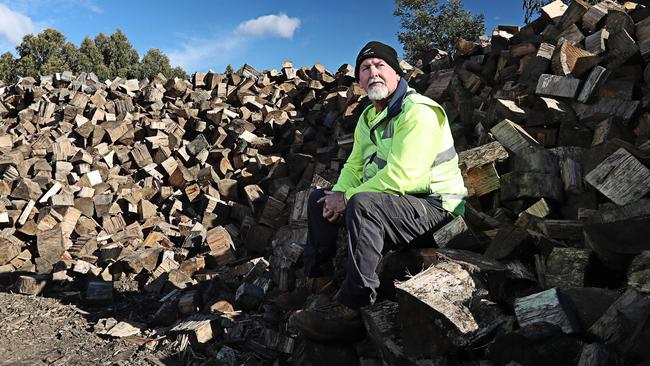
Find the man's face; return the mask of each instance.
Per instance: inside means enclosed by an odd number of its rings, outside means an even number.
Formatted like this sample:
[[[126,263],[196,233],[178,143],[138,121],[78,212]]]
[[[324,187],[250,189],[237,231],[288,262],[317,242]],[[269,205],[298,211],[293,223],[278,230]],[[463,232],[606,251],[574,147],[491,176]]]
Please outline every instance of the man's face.
[[[388,65],[383,59],[377,58],[368,58],[363,61],[359,69],[359,81],[360,85],[368,94],[369,99],[374,101],[378,100],[382,100],[393,94],[397,87],[400,77],[393,68]]]

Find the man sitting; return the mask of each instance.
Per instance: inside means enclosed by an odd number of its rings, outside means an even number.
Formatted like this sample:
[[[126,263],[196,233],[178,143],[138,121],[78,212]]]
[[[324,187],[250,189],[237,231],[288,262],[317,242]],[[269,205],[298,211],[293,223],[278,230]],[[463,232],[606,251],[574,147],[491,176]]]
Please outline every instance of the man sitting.
[[[308,199],[308,238],[304,253],[305,275],[314,281],[331,275],[339,220],[344,219],[348,234],[348,255],[345,278],[333,304],[324,307],[296,312],[289,321],[308,337],[316,340],[357,339],[364,334],[358,309],[375,301],[379,280],[375,270],[385,251],[406,246],[416,240],[432,240],[432,234],[455,216],[463,214],[466,193],[450,128],[445,112],[439,104],[409,88],[398,62],[396,50],[387,45],[373,40],[363,47],[356,59],[355,76],[372,103],[362,113],[355,129],[353,148],[332,191],[315,190]]]

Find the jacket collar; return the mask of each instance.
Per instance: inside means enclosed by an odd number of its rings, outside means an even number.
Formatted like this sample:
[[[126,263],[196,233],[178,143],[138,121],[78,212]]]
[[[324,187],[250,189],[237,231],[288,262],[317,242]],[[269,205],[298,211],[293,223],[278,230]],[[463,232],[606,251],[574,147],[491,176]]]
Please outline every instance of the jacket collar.
[[[391,118],[397,115],[401,112],[402,108],[402,103],[407,93],[408,89],[408,83],[404,78],[400,78],[400,80],[396,89],[391,97],[387,107],[387,118]]]

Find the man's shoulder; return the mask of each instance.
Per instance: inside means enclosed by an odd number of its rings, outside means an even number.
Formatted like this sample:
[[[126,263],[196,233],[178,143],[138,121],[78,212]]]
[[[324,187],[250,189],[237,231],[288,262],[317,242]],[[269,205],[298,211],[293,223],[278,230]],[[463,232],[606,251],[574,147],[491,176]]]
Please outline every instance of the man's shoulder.
[[[413,92],[409,93],[405,99],[403,108],[404,107],[408,108],[418,104],[422,104],[426,105],[430,107],[437,107],[442,109],[443,107],[439,104],[430,98],[415,91],[412,88]]]

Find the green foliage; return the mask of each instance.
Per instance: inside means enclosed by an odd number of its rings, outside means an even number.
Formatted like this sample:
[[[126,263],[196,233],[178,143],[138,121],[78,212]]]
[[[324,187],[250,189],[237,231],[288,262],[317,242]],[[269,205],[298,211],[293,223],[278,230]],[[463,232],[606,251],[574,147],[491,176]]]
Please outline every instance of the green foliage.
[[[225,69],[224,73],[226,74],[230,74],[234,73],[234,70],[231,64],[228,64]]]
[[[172,74],[172,68],[170,64],[169,58],[165,55],[158,49],[149,49],[142,59],[140,65],[140,78],[147,78],[151,81],[159,72],[169,78]]]
[[[474,15],[463,9],[463,0],[451,0],[441,3],[437,0],[395,0],[396,6],[393,14],[400,18],[400,24],[403,31],[397,33],[398,38],[405,51],[405,58],[411,62],[416,62],[420,55],[425,54],[433,49],[438,48],[453,53],[455,41],[461,37],[468,40],[474,40],[485,32],[484,18],[482,14]]]
[[[76,72],[88,72],[86,73],[94,72],[101,81],[109,78],[109,71],[104,62],[103,56],[97,47],[94,41],[89,37],[85,37],[79,48],[79,53]]]
[[[168,57],[157,49],[150,49],[140,61],[138,53],[132,46],[125,34],[119,29],[109,36],[99,33],[95,38],[85,37],[78,48],[73,43],[67,42],[65,36],[57,30],[47,29],[36,35],[30,34],[25,36],[21,44],[16,47],[18,58],[14,58],[11,53],[6,53],[0,56],[0,81],[13,82],[17,76],[32,76],[45,75],[69,70],[76,74],[83,72],[94,72],[101,80],[112,79],[116,77],[141,79],[145,77],[151,77],[160,72],[168,78],[175,77],[187,78],[186,72],[180,67],[172,68]]]
[[[65,36],[57,30],[51,29],[46,29],[37,35],[29,34],[24,37],[20,45],[17,46],[16,49],[20,57],[31,56],[38,65],[42,65],[46,63],[50,57],[60,55],[62,49],[65,43]]]
[[[0,57],[0,80],[6,81],[6,82],[10,83],[14,81],[16,77],[16,71],[17,63],[13,56],[10,52],[4,52]]]
[[[114,33],[107,38],[101,33],[98,37],[102,36],[99,42],[96,38],[97,47],[104,57],[104,64],[108,67],[110,75],[114,77],[118,76],[124,78],[137,78],[139,73],[138,70],[138,63],[139,57],[137,51],[133,49],[127,38],[121,30],[117,29]]]

